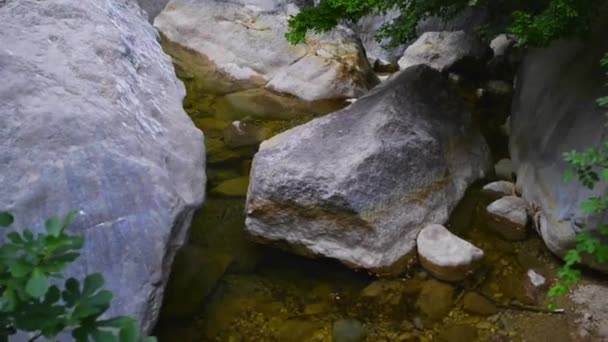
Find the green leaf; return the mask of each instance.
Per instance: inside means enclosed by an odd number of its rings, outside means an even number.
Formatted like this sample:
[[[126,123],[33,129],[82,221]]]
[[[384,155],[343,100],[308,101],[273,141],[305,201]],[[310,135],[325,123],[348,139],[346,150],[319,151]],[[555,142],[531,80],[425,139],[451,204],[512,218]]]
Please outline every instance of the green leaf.
[[[45,296],[44,303],[47,305],[51,305],[57,302],[61,299],[61,292],[58,287],[53,285],[49,289],[46,295]]]
[[[564,261],[565,261],[567,265],[573,265],[582,262],[582,259],[580,255],[579,251],[575,250],[569,250],[564,257]]]
[[[95,274],[88,275],[85,279],[83,288],[82,295],[87,297],[92,295],[104,285],[104,280],[103,276],[99,273],[93,273]]]
[[[34,236],[32,232],[28,229],[24,229],[22,234],[26,242],[33,242],[34,240]]]
[[[99,307],[109,307],[110,303],[112,300],[113,296],[112,292],[105,290],[101,291],[100,291],[96,294],[87,298],[86,301],[87,304],[92,305]]]
[[[79,210],[76,210],[69,212],[66,216],[63,223],[63,230],[67,229],[71,224],[76,217],[80,212]]]
[[[98,342],[113,342],[118,341],[118,338],[112,333],[108,331],[98,330],[96,330],[92,332],[93,341]]]
[[[131,319],[126,322],[125,323],[123,327],[121,328],[119,336],[120,338],[120,342],[139,342],[139,331],[136,320]]]
[[[0,298],[0,311],[3,312],[9,312],[14,310],[16,306],[17,302],[17,298],[15,293],[13,289],[9,288],[5,290],[3,294]]]
[[[608,181],[608,169],[604,168],[601,172],[603,182],[604,181]]]
[[[58,217],[52,217],[47,220],[45,225],[47,231],[49,235],[56,237],[60,235],[62,231],[62,223]]]
[[[598,106],[603,107],[607,107],[608,105],[608,96],[604,96],[604,97],[599,98],[595,101],[597,102]]]
[[[16,232],[12,232],[6,235],[6,236],[9,240],[10,241],[15,244],[20,245],[24,243],[25,243],[20,234]]]
[[[560,297],[565,295],[568,294],[568,287],[565,285],[561,283],[557,283],[559,284],[556,284],[549,290],[548,295],[551,297]]]
[[[14,218],[10,213],[6,212],[0,212],[0,227],[6,227],[10,226],[14,222]]]
[[[121,328],[127,324],[129,320],[132,320],[132,318],[125,316],[118,316],[106,320],[102,320],[97,322],[97,325],[101,327]]]
[[[26,293],[35,298],[39,298],[45,295],[49,287],[49,281],[47,276],[39,269],[35,268],[31,276],[26,285]]]
[[[72,335],[77,342],[87,342],[88,340],[88,331],[84,326],[83,328],[82,326],[77,328],[72,331]]]
[[[34,267],[30,264],[22,260],[17,260],[10,266],[11,274],[14,278],[19,278],[23,277],[27,275],[32,271]]]
[[[563,178],[563,182],[568,183],[572,182],[576,177],[576,174],[573,169],[567,169],[564,173]]]
[[[62,294],[62,297],[67,304],[72,307],[72,306],[76,305],[77,300],[78,301],[80,297],[79,283],[76,279],[72,278],[70,278],[66,281],[65,285],[65,289]]]
[[[608,263],[608,246],[604,245],[602,245],[598,247],[596,252],[595,253],[596,260],[601,263]]]

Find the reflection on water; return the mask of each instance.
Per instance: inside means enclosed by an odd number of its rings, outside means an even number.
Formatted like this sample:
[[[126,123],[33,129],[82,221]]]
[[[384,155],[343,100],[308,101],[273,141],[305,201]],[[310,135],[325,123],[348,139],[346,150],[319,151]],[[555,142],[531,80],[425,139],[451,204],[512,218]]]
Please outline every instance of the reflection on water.
[[[459,284],[445,284],[432,280],[421,268],[398,279],[377,280],[363,272],[355,272],[331,260],[311,260],[253,244],[244,235],[244,203],[252,157],[257,149],[255,142],[337,108],[339,104],[302,104],[293,99],[276,96],[262,99],[264,90],[245,88],[222,79],[211,67],[207,68],[205,82],[197,81],[196,68],[188,63],[193,57],[186,51],[165,43],[165,47],[175,58],[178,75],[185,81],[188,91],[184,106],[197,126],[205,132],[208,157],[208,198],[204,207],[194,218],[190,243],[177,257],[156,334],[164,341],[333,341],[350,341],[346,334],[372,341],[569,341],[570,317],[531,311],[512,305],[513,301],[533,307],[543,307],[546,301],[544,294],[531,292],[527,285],[526,273],[530,268],[550,279],[557,264],[536,235],[522,242],[505,242],[487,229],[481,212],[488,200],[481,195],[478,187],[473,187],[456,209],[448,226],[455,233],[486,251],[485,264],[475,277]],[[233,119],[248,124],[247,133],[252,136],[231,136],[230,127]],[[474,305],[488,309],[487,315],[469,313]],[[465,297],[470,291],[482,296],[468,296],[465,312]]]

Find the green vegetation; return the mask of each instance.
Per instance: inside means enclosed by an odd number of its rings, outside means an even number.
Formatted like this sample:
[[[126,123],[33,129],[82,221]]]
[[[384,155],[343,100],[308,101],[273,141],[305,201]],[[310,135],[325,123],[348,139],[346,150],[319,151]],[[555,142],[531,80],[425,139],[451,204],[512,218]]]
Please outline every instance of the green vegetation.
[[[560,281],[551,288],[549,295],[553,296],[562,296],[567,294],[570,286],[580,282],[581,272],[573,267],[582,263],[584,254],[593,258],[599,263],[608,263],[608,245],[602,243],[602,239],[608,238],[608,225],[599,225],[595,233],[588,231],[578,234],[576,238],[576,247],[568,252],[564,258],[565,263],[558,273]],[[565,153],[564,157],[571,167],[565,176],[566,182],[576,178],[583,185],[589,189],[593,189],[599,182],[608,182],[608,141],[602,145],[582,152],[573,151]],[[588,215],[602,214],[608,211],[608,194],[590,198],[582,204],[581,210]],[[608,97],[601,97],[596,101],[601,107],[608,108]],[[601,61],[603,67],[608,68],[608,53]]]
[[[111,292],[103,289],[104,281],[103,276],[98,273],[88,275],[82,284],[74,278],[67,279],[62,287],[56,285],[63,276],[63,272],[70,263],[77,259],[84,242],[81,237],[67,235],[66,230],[78,212],[71,212],[62,220],[54,216],[46,221],[46,233],[35,234],[27,229],[7,232],[4,243],[0,248],[0,341],[8,341],[8,337],[20,331],[31,334],[30,342],[40,338],[52,339],[69,330],[76,341],[87,341],[104,342],[119,341],[123,342],[154,341],[154,338],[140,339],[138,324],[134,319],[128,317],[100,318],[108,309],[113,296]],[[0,212],[0,227],[5,229],[13,224],[14,218],[10,213]]]
[[[512,0],[322,0],[318,6],[306,8],[288,21],[290,30],[287,34],[287,39],[294,44],[305,41],[307,31],[324,32],[331,30],[342,20],[355,22],[362,17],[371,14],[382,14],[393,9],[398,9],[401,15],[391,23],[382,27],[378,33],[378,39],[390,38],[391,45],[397,45],[415,37],[416,26],[420,20],[434,16],[449,19],[468,8],[487,8],[491,15],[498,18],[510,14],[510,18],[506,18],[507,27],[497,27],[492,30],[506,30],[517,35],[521,45],[543,46],[558,38],[584,34],[588,31],[597,9],[606,0],[538,0],[534,1]]]

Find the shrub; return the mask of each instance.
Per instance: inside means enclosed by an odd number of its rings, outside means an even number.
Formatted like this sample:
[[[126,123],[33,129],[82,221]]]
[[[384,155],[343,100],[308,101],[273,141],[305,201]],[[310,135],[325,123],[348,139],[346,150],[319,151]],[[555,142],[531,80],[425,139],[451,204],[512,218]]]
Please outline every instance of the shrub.
[[[423,19],[433,16],[449,19],[468,8],[484,8],[498,16],[511,15],[507,23],[506,30],[517,35],[521,45],[543,46],[558,38],[585,34],[589,29],[593,18],[600,11],[596,10],[607,0],[538,0],[534,1],[512,0],[322,0],[318,6],[305,8],[289,20],[289,31],[286,36],[289,41],[294,44],[305,41],[307,31],[324,32],[331,30],[342,20],[355,22],[364,16],[372,14],[382,14],[393,9],[399,9],[400,16],[380,29],[377,36],[379,41],[385,38],[390,38],[391,46],[403,43],[415,37],[417,24]],[[498,26],[498,30],[505,29]]]
[[[76,341],[93,341],[100,342],[119,341],[123,342],[154,341],[154,338],[141,339],[138,324],[134,319],[127,317],[100,318],[108,309],[113,296],[111,292],[103,289],[104,281],[103,276],[98,273],[87,275],[81,284],[76,278],[68,278],[62,286],[58,285],[67,266],[77,259],[84,242],[81,237],[69,235],[65,232],[78,212],[71,212],[63,220],[55,217],[46,220],[46,233],[35,234],[28,230],[6,232],[5,242],[0,248],[0,341],[8,341],[8,337],[20,331],[30,333],[30,342],[42,337],[52,339],[69,330]],[[10,213],[0,211],[0,227],[5,229],[13,224],[14,219]]]

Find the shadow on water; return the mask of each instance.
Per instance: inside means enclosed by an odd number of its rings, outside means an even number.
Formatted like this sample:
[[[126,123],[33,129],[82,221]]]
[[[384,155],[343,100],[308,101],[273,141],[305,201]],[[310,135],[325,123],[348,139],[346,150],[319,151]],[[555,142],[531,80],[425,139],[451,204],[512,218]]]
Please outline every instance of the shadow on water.
[[[268,137],[341,106],[337,104],[316,108],[310,104],[298,104],[292,114],[284,117],[273,114],[267,117],[258,112],[239,112],[239,108],[256,99],[250,92],[241,97],[243,88],[235,87],[223,80],[208,79],[217,76],[217,71],[208,71],[204,82],[186,70],[195,70],[187,63],[192,56],[187,52],[165,42],[165,47],[174,57],[178,74],[189,90],[184,105],[195,124],[205,132],[208,157],[208,198],[204,207],[195,215],[189,244],[178,253],[166,293],[159,324],[155,333],[164,341],[332,341],[332,327],[337,320],[354,319],[363,324],[367,341],[568,341],[569,321],[565,316],[551,315],[510,307],[511,301],[541,307],[546,301],[543,293],[530,293],[526,286],[526,272],[532,269],[548,278],[554,273],[557,263],[534,234],[522,242],[506,242],[486,229],[483,210],[488,201],[480,192],[480,184],[471,188],[453,214],[448,226],[453,232],[486,251],[485,265],[477,275],[464,283],[446,285],[453,295],[447,297],[432,289],[433,282],[424,270],[417,269],[399,279],[377,280],[366,273],[353,271],[332,260],[311,260],[254,244],[248,240],[244,232],[244,205],[251,160],[258,147],[249,141],[227,145],[228,140],[234,140],[227,131],[233,120],[249,123],[256,128],[253,140]],[[463,295],[468,291],[475,291],[490,299],[495,311],[488,315],[470,314],[463,309]],[[446,307],[446,312],[440,317],[430,317],[425,306]],[[214,92],[207,91],[214,82],[227,89]],[[430,305],[420,298],[420,291],[430,293]],[[280,105],[293,106],[292,98]]]

